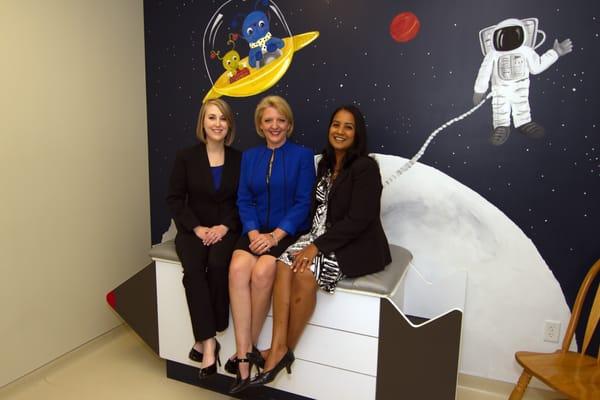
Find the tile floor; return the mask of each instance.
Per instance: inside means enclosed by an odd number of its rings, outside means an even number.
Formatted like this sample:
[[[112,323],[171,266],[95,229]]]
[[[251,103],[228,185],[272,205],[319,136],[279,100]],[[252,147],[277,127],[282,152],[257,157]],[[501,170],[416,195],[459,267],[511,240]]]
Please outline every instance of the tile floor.
[[[166,378],[164,361],[157,357],[149,347],[128,327],[123,325],[14,382],[0,388],[0,399],[21,400],[112,400],[128,399],[159,400],[165,399],[174,400],[223,400],[229,397]],[[492,400],[507,399],[513,385],[469,376],[460,376],[457,400]],[[557,400],[563,398],[558,394],[537,389],[529,389],[523,400]]]

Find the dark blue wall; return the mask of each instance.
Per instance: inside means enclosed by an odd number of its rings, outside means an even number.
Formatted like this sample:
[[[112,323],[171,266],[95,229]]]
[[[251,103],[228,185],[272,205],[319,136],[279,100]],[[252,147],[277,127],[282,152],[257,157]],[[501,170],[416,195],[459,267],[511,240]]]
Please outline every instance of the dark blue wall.
[[[503,146],[493,147],[487,141],[492,122],[489,103],[470,117],[442,131],[420,161],[435,167],[475,190],[508,215],[533,241],[559,281],[570,305],[586,269],[600,256],[598,227],[600,220],[600,123],[598,98],[600,62],[600,3],[585,1],[413,1],[355,0],[305,1],[278,0],[293,34],[316,30],[321,34],[314,44],[296,53],[288,73],[268,92],[286,97],[294,109],[297,127],[294,140],[318,151],[324,143],[327,120],[332,109],[343,103],[354,102],[360,105],[369,121],[370,151],[412,157],[433,129],[470,108],[474,82],[482,58],[478,38],[478,30],[510,17],[537,17],[548,37],[539,54],[551,47],[554,38],[572,38],[575,50],[541,74],[532,77],[530,98],[534,120],[546,126],[547,136],[541,140],[528,139],[515,132]],[[210,17],[224,1],[167,1],[145,0],[145,17],[152,226],[152,241],[158,242],[170,219],[164,200],[169,173],[176,150],[193,143],[197,113],[203,97],[211,86],[205,71],[202,54],[202,35]],[[252,124],[253,109],[261,95],[248,98],[226,98],[235,111],[240,129],[234,146],[242,150],[259,142]],[[421,30],[415,39],[405,44],[396,43],[389,35],[389,23],[401,11],[412,11],[421,21]],[[240,40],[239,51],[247,54],[247,46]],[[282,33],[280,24],[271,30]]]

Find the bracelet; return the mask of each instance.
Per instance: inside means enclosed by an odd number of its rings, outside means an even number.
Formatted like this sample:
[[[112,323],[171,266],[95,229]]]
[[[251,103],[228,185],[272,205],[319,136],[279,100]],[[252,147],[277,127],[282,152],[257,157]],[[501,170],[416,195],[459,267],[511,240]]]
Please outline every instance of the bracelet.
[[[279,245],[278,244],[278,241],[276,237],[274,232],[272,232],[269,234],[271,237],[275,242],[275,246]]]

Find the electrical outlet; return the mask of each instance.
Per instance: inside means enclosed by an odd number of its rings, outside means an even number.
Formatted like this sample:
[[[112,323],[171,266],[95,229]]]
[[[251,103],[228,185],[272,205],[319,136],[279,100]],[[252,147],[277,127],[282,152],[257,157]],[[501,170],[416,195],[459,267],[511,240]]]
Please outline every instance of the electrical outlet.
[[[559,342],[561,322],[553,320],[546,320],[544,324],[544,331],[543,340],[547,342],[557,343]]]

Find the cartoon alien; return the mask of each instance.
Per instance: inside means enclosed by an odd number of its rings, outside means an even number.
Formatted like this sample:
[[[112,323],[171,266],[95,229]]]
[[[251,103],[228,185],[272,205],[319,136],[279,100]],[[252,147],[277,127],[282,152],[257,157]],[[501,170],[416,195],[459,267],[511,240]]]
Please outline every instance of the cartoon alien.
[[[222,61],[222,64],[230,78],[234,76],[234,75],[238,69],[239,62],[240,60],[240,56],[238,52],[234,50],[230,50],[221,58],[219,52],[214,53],[218,59]],[[213,55],[213,53],[210,54]]]
[[[539,74],[548,68],[561,57],[571,52],[573,48],[571,40],[567,39],[561,42],[554,40],[553,47],[540,56],[534,51],[545,41],[545,33],[537,29],[538,21],[535,17],[522,20],[511,18],[480,31],[479,35],[484,58],[479,70],[474,87],[473,103],[477,105],[483,100],[491,79],[493,123],[493,130],[489,140],[494,145],[501,145],[507,140],[510,133],[511,112],[514,126],[527,137],[540,138],[546,133],[541,125],[532,121],[529,100],[530,74]],[[539,33],[543,36],[542,41],[536,46],[535,42]]]
[[[228,45],[232,45],[232,49],[227,52],[223,57],[220,57],[220,51],[211,51],[210,56],[212,59],[217,58],[222,61],[223,66],[227,72],[227,76],[229,77],[229,82],[232,83],[236,81],[249,74],[249,69],[239,60],[241,59],[239,53],[235,49],[235,45],[237,38],[237,34],[229,34],[229,39],[227,42]]]
[[[259,68],[259,61],[263,59],[263,55],[267,53],[272,53],[284,47],[284,41],[271,35],[268,16],[263,11],[253,11],[246,16],[242,25],[242,35],[248,43],[250,48],[249,55],[249,65],[255,68]]]

